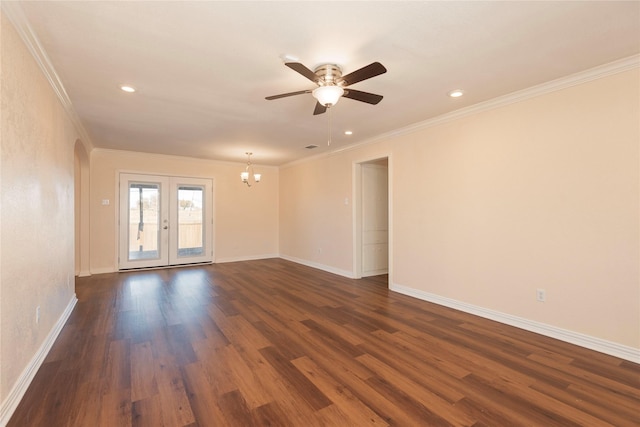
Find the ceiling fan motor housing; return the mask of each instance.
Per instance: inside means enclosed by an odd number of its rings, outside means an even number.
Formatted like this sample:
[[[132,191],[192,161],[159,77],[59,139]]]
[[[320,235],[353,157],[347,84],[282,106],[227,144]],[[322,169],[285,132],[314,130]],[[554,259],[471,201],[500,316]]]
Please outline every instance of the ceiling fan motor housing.
[[[337,65],[333,64],[325,64],[319,66],[315,68],[314,72],[318,78],[317,83],[322,86],[335,85],[339,84],[338,80],[342,77],[342,72],[341,68]]]

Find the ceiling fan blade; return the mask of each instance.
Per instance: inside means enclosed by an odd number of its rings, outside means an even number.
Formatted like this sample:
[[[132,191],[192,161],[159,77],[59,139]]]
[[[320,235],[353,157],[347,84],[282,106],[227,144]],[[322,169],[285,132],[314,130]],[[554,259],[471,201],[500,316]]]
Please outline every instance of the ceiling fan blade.
[[[314,110],[313,115],[317,115],[325,113],[327,109],[327,107],[317,102]]]
[[[348,98],[367,103],[375,105],[379,103],[383,98],[383,96],[366,92],[350,89],[346,89],[342,97]]]
[[[312,90],[301,90],[303,91],[299,91],[281,94],[277,95],[269,96],[264,99],[268,100],[272,100],[291,96],[303,94],[312,92]]]
[[[344,86],[348,86],[355,83],[374,77],[381,74],[386,73],[386,69],[383,65],[378,62],[375,62],[348,74],[337,80],[338,83]]]
[[[296,62],[286,62],[285,65],[315,83],[317,83],[319,79],[317,75],[311,70],[304,65],[300,63]]]

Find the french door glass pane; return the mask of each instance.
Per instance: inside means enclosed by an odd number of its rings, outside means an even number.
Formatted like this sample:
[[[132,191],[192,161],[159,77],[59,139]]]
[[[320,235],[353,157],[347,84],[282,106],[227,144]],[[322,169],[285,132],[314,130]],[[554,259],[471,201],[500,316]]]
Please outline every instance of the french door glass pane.
[[[160,187],[158,184],[144,183],[130,183],[129,188],[129,260],[154,259],[158,259],[160,255],[159,250],[159,242],[160,194]]]
[[[196,186],[178,186],[178,256],[181,257],[204,255],[204,240],[203,201],[204,187]]]

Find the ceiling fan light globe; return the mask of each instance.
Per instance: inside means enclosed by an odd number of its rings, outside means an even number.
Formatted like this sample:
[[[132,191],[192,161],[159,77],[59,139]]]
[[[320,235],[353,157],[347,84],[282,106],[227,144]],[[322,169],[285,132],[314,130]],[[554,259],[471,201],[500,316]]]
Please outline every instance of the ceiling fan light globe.
[[[332,106],[336,104],[340,98],[344,94],[344,90],[342,87],[334,85],[330,85],[328,86],[321,86],[313,90],[312,94],[314,98],[316,98],[319,103],[324,106]]]

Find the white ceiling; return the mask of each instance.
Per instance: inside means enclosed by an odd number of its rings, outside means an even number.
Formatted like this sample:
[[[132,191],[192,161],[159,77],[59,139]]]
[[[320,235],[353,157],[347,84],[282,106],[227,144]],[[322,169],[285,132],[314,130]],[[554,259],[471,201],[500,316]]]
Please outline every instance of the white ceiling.
[[[460,108],[640,53],[640,2],[481,2],[377,2],[149,1],[31,1],[19,3],[29,24],[48,56],[95,147],[171,154],[243,162],[245,151],[253,151],[254,164],[279,165],[329,150],[338,149]],[[388,73],[354,84],[352,88],[384,95],[382,102],[375,106],[343,98],[333,109],[333,142],[327,148],[328,114],[312,116],[315,101],[310,94],[269,101],[264,96],[312,88],[316,85],[283,65],[283,54],[294,55],[310,69],[322,63],[337,63],[345,74],[378,60],[388,69]],[[465,96],[456,100],[446,94],[455,88],[465,89]],[[138,88],[135,94],[127,94],[118,89],[122,83]],[[309,144],[319,145],[315,150],[304,149]],[[353,130],[353,136],[344,136],[344,130]]]

